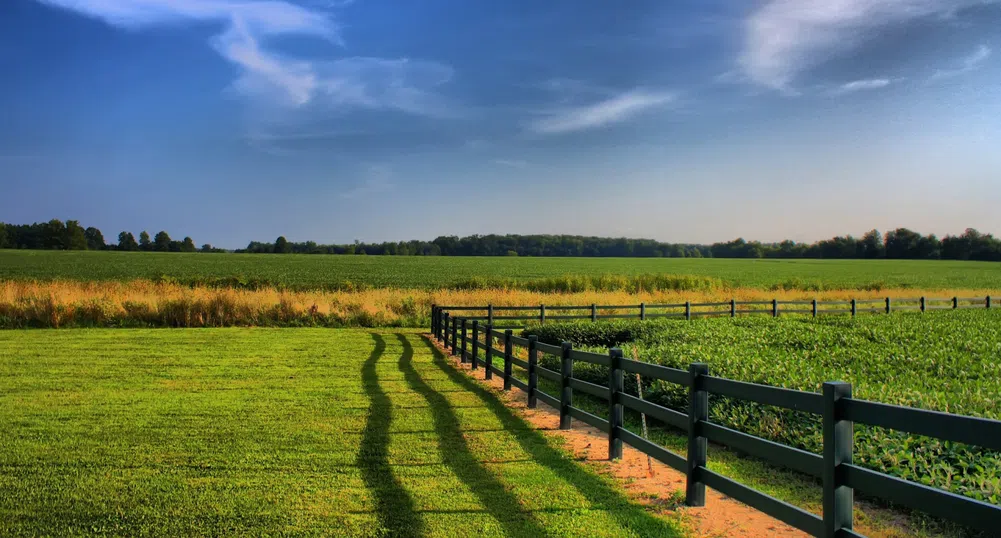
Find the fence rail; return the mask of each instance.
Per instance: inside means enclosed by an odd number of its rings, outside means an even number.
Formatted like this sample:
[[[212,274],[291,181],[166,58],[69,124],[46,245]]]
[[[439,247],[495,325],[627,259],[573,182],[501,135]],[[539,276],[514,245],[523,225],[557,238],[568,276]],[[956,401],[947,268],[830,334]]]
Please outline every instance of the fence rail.
[[[515,386],[528,394],[528,408],[535,408],[540,400],[560,412],[560,429],[570,429],[574,418],[607,434],[610,459],[620,458],[623,442],[686,474],[686,505],[704,506],[706,485],[813,536],[836,537],[862,536],[853,530],[853,490],[990,533],[1001,529],[1001,507],[852,464],[854,423],[892,429],[1001,451],[1001,421],[938,412],[853,399],[850,383],[826,382],[818,394],[710,376],[707,364],[692,364],[687,371],[623,358],[620,349],[611,348],[607,354],[579,351],[568,342],[558,346],[538,342],[537,337],[517,338],[510,329],[500,332],[491,324],[450,315],[448,307],[433,307],[432,333],[454,356],[478,369],[482,350],[486,379],[502,375],[506,391]],[[823,454],[816,454],[735,430],[709,420],[709,393],[818,415],[823,437]],[[707,469],[707,442],[727,446],[774,464],[822,479],[822,516],[815,515]],[[688,387],[690,399],[685,413],[629,395],[623,389],[623,373],[632,373]],[[677,454],[625,428],[623,418],[625,408],[642,413],[688,433],[687,454]],[[610,367],[608,387],[572,377],[575,360]],[[608,402],[608,414],[602,418],[573,404],[574,391]],[[540,352],[560,357],[560,372],[538,366]],[[539,389],[538,377],[560,384],[559,395],[548,394]],[[527,372],[526,380],[514,377],[513,365]],[[527,350],[527,360],[514,357],[515,347]],[[494,365],[495,357],[504,360],[503,370]],[[477,307],[463,307],[464,312],[482,310]],[[953,298],[952,308],[965,299]],[[768,302],[774,313],[778,301]],[[503,342],[503,350],[495,346],[495,341]],[[731,313],[734,309],[735,301],[729,302]],[[929,300],[920,298],[922,308]],[[853,314],[858,302],[852,300]],[[990,307],[990,297],[983,300]]]
[[[504,325],[496,322],[536,321],[543,324],[547,321],[618,319],[637,319],[642,320],[667,317],[692,318],[709,316],[768,315],[775,317],[792,314],[813,316],[837,314],[883,313],[888,314],[894,311],[959,309],[980,308],[990,309],[993,305],[991,296],[968,298],[957,297],[945,298],[903,298],[853,299],[834,301],[800,300],[739,301],[667,304],[602,305],[597,304],[576,306],[567,305],[549,306],[544,304],[529,306],[432,306],[432,323],[436,323],[442,312],[462,312],[461,317],[468,320],[483,321],[495,329],[525,327],[517,323]],[[549,312],[571,312],[588,310],[587,314],[568,314],[548,315]],[[513,314],[494,315],[499,311],[508,312]],[[623,310],[637,312],[623,314]]]

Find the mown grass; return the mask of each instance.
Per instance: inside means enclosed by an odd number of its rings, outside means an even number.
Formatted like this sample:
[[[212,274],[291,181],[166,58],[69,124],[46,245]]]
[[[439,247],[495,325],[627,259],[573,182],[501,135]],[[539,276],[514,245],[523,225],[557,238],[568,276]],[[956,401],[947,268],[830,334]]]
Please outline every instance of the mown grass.
[[[520,258],[498,257],[423,257],[231,254],[0,250],[0,280],[61,279],[96,281],[162,280],[188,285],[205,285],[218,287],[353,290],[372,288],[445,289],[516,287],[519,282],[536,281],[531,291],[575,290],[587,280],[605,275],[610,285],[618,286],[616,277],[678,275],[696,287],[718,282],[727,287],[811,291],[838,289],[875,290],[889,288],[1001,288],[1001,274],[998,263],[984,262],[897,260],[823,260],[640,258]]]
[[[628,500],[608,479],[575,462],[551,440],[531,428],[489,392],[453,368],[417,333],[300,329],[162,330],[0,331],[0,493],[0,536],[56,535],[443,536],[672,536],[681,533],[678,521],[656,516]]]

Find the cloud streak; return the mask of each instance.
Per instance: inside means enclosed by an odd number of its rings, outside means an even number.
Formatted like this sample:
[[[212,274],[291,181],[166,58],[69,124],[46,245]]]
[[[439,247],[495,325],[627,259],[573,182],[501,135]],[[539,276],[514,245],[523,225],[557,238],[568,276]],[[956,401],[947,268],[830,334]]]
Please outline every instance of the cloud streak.
[[[434,90],[453,76],[451,67],[433,62],[398,59],[351,57],[328,61],[307,60],[284,55],[268,44],[276,37],[289,36],[309,37],[325,41],[333,47],[344,46],[339,25],[329,13],[282,0],[37,0],[45,4],[101,20],[113,26],[136,30],[154,26],[206,23],[219,25],[223,30],[210,40],[211,47],[223,58],[240,70],[232,88],[240,95],[256,99],[265,105],[296,109],[311,106],[334,108],[356,107],[379,110],[393,110],[410,114],[444,117],[453,114],[452,109]],[[341,7],[342,2],[325,7]]]
[[[339,27],[329,15],[280,0],[256,1],[210,0],[38,0],[43,3],[101,20],[113,26],[137,30],[152,26],[175,25],[197,23],[214,23],[223,26],[223,32],[212,39],[211,45],[221,56],[238,67],[242,71],[236,87],[244,90],[265,85],[289,105],[301,105],[310,101],[317,86],[317,78],[307,62],[291,61],[262,46],[262,41],[274,37],[292,35],[314,37],[336,44],[341,44]]]
[[[627,120],[647,110],[666,105],[676,100],[676,95],[671,92],[634,89],[604,100],[583,106],[558,108],[548,112],[528,124],[529,130],[541,134],[561,134],[598,128]]]
[[[842,95],[861,91],[881,89],[886,87],[894,82],[886,78],[877,78],[875,79],[867,79],[854,81],[843,84],[832,91],[832,95]]]
[[[967,7],[994,2],[998,0],[770,0],[745,20],[745,37],[743,49],[738,63],[748,79],[754,83],[782,91],[794,92],[791,86],[798,74],[831,58],[857,47],[883,27],[932,16],[947,16]]]
[[[972,53],[963,59],[961,67],[949,70],[937,70],[930,78],[931,81],[955,77],[967,73],[976,69],[991,56],[992,52],[991,48],[982,44]]]

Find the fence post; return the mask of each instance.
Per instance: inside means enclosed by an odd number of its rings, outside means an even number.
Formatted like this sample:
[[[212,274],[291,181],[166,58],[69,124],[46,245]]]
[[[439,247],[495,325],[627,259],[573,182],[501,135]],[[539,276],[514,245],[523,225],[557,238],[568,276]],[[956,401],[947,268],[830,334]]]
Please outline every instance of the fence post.
[[[958,307],[958,297],[954,296],[952,300],[953,308],[953,309],[957,309]]]
[[[856,299],[853,298],[851,301],[851,317],[855,317],[857,313],[857,310]]]
[[[540,304],[540,324],[544,324],[545,322],[546,313],[545,306],[544,304]]]
[[[467,363],[467,321],[464,317],[461,322],[461,338],[460,363]]]
[[[703,389],[701,376],[708,375],[708,366],[702,362],[689,365],[689,415],[686,492],[686,505],[696,507],[705,506],[705,485],[700,479],[700,468],[705,467],[707,463],[707,439],[701,435],[701,422],[708,421],[708,393]]]
[[[987,295],[985,300],[986,302],[986,308],[989,309],[991,308],[991,296]]]
[[[537,341],[538,337],[535,334],[528,337],[528,348],[528,408],[533,409],[537,407],[537,386],[538,382],[537,365],[538,356],[537,347]]]
[[[488,304],[487,311],[487,315],[488,319],[487,321],[488,325],[493,325],[493,318],[494,314],[493,310],[493,306],[492,304]]]
[[[493,354],[492,352],[493,338],[492,334],[493,328],[491,324],[487,324],[484,329],[485,331],[485,341],[486,343],[484,351],[485,380],[492,380],[492,362]]]
[[[925,301],[926,303],[925,298],[923,295],[920,299],[920,311],[924,313],[926,308]]]
[[[505,331],[505,359],[503,383],[503,388],[506,392],[511,389],[512,366],[511,362],[512,354],[512,330],[509,329]]]
[[[853,526],[853,489],[847,486],[838,470],[839,465],[852,463],[853,439],[853,422],[843,419],[839,401],[845,398],[851,398],[852,392],[851,384],[842,382],[824,382],[823,387],[824,406],[823,421],[823,455],[824,465],[822,478],[823,482],[823,513],[824,537],[833,538],[840,535],[840,530],[851,530]]]
[[[450,316],[451,324],[451,352],[452,356],[456,356],[457,346],[457,320]]]
[[[609,350],[610,363],[609,386],[610,390],[609,399],[609,441],[608,456],[610,460],[622,458],[623,449],[620,431],[623,425],[624,409],[619,397],[624,389],[623,372],[621,368],[622,350],[618,348],[613,348]]]
[[[472,349],[471,366],[473,370],[476,370],[478,366],[479,333],[478,320],[474,320],[472,323]]]
[[[437,308],[435,304],[431,304],[430,325],[430,330],[436,340],[438,336],[437,327],[437,319],[436,321],[437,313]]]
[[[778,304],[777,299],[773,299],[772,302],[772,313],[773,317],[777,317],[778,315]]]
[[[566,430],[571,428],[571,423],[570,408],[572,405],[572,388],[569,383],[572,377],[573,363],[571,356],[572,344],[568,342],[562,342],[561,365],[560,429]]]
[[[598,318],[597,312],[597,308],[596,304],[592,303],[591,308],[591,320],[592,322],[596,322]]]
[[[814,318],[816,318],[818,313],[817,299],[813,299],[812,302],[812,314]]]
[[[691,319],[691,303],[690,301],[686,301],[685,306],[685,317],[686,321],[690,321]]]
[[[645,320],[646,318],[646,307],[645,303],[640,303],[639,310],[640,308],[640,320]]]
[[[735,299],[732,298],[730,302],[730,317],[735,317],[736,313],[736,303]]]
[[[891,311],[891,299],[890,297],[886,297],[885,302],[885,313],[890,315]]]

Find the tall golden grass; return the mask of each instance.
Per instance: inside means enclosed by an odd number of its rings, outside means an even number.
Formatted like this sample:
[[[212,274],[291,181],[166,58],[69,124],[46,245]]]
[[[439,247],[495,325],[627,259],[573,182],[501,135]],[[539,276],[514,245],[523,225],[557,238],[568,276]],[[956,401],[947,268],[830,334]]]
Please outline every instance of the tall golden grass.
[[[885,289],[878,291],[838,290],[813,292],[745,289],[668,290],[632,293],[627,291],[590,291],[562,293],[504,289],[442,290],[375,289],[358,291],[287,291],[269,288],[252,290],[184,286],[176,284],[138,280],[127,282],[0,282],[0,328],[121,327],[216,327],[231,326],[422,327],[428,325],[430,305],[476,306],[490,304],[499,306],[616,304],[706,302],[736,300],[841,300],[892,297],[971,297],[988,295],[991,291],[980,289],[923,290],[919,289]]]

